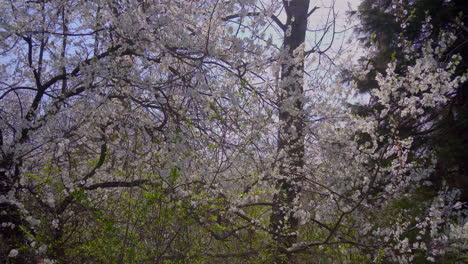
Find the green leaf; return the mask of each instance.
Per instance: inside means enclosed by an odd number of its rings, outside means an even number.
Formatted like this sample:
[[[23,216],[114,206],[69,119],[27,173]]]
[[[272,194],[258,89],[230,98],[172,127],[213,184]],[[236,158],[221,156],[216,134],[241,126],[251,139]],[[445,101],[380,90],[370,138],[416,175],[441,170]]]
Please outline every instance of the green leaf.
[[[175,184],[178,179],[180,178],[181,174],[179,168],[175,167],[171,169],[169,176],[169,181],[171,184]]]

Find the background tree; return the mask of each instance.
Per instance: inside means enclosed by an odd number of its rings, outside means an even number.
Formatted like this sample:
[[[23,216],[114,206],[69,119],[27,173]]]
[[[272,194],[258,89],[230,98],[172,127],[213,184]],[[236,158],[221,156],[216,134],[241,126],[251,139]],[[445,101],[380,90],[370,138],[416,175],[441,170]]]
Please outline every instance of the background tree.
[[[370,69],[366,77],[358,80],[360,90],[365,93],[377,86],[375,77],[378,73],[385,74],[386,65],[390,62],[396,61],[399,72],[406,65],[413,63],[414,59],[405,55],[402,51],[402,39],[406,40],[416,53],[421,53],[425,42],[430,40],[437,41],[440,35],[448,30],[452,30],[456,22],[461,23],[456,29],[456,39],[446,53],[440,63],[448,63],[454,54],[459,54],[462,59],[456,70],[457,75],[466,74],[467,66],[466,40],[468,32],[464,26],[467,22],[468,6],[465,1],[444,1],[432,0],[404,1],[400,3],[393,1],[370,1],[363,1],[355,14],[359,17],[361,24],[358,28],[361,42],[373,51],[361,61]],[[467,87],[464,83],[457,90],[445,106],[432,112],[423,120],[413,120],[409,119],[402,123],[400,131],[407,135],[415,136],[416,144],[422,147],[432,147],[436,149],[438,162],[437,171],[433,176],[434,183],[440,187],[443,181],[447,181],[450,185],[463,190],[460,200],[467,202],[468,178],[467,169],[465,161],[468,157],[467,146]],[[364,110],[380,109],[377,102],[371,109]]]

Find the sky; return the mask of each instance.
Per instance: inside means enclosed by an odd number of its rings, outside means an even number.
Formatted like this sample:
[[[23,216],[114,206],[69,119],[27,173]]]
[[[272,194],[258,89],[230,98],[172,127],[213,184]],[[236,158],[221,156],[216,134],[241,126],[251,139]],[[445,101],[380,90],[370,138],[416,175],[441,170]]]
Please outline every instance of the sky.
[[[336,16],[335,18],[336,24],[335,32],[341,32],[334,35],[330,34],[326,35],[322,42],[324,46],[326,46],[333,41],[333,45],[331,50],[336,52],[344,46],[348,49],[353,50],[352,54],[362,54],[362,52],[356,50],[360,45],[355,41],[355,37],[353,34],[353,27],[357,25],[358,21],[355,19],[351,21],[347,15],[347,12],[357,9],[362,0],[311,0],[309,10],[315,7],[319,7],[309,18],[309,30],[315,30],[315,33],[309,31],[306,42],[306,51],[307,49],[307,45],[312,46],[316,41],[322,37],[324,25],[327,23],[327,18],[332,19],[333,10]],[[281,43],[282,37],[281,35],[277,35],[274,39],[274,43]],[[285,21],[285,15],[283,11],[281,14],[276,14],[281,21]]]

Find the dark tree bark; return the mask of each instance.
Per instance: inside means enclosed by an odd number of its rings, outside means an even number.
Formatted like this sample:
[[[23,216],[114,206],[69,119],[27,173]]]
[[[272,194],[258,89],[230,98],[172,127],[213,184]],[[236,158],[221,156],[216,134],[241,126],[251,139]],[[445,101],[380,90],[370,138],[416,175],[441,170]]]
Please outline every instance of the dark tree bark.
[[[21,209],[12,199],[18,198],[19,186],[19,172],[20,164],[14,162],[13,155],[4,155],[0,161],[0,197],[2,198],[0,201],[0,225],[0,259],[6,259],[11,249],[18,249],[27,244],[27,239],[24,232],[21,229],[22,226],[27,228],[28,224],[24,220],[21,213]],[[9,263],[23,263],[25,264],[34,262],[33,257],[26,254],[21,254]]]
[[[287,50],[289,56],[282,64],[281,76],[279,109],[279,119],[280,123],[279,132],[278,152],[280,153],[279,166],[279,178],[276,184],[278,192],[274,197],[274,204],[271,219],[271,229],[282,235],[274,237],[277,244],[277,251],[287,253],[286,249],[292,246],[297,241],[297,234],[298,220],[293,213],[294,201],[299,198],[300,187],[300,183],[304,178],[304,130],[303,97],[304,90],[303,86],[304,76],[303,78],[304,63],[303,56],[305,39],[307,27],[307,15],[309,7],[309,0],[294,0],[292,1],[283,1],[285,11],[287,16],[284,31],[283,47]]]

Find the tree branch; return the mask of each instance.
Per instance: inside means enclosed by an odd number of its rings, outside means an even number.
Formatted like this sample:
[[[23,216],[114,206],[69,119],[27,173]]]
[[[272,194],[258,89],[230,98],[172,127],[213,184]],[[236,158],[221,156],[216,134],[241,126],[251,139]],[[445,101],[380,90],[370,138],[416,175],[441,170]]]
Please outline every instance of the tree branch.
[[[100,188],[113,188],[124,187],[128,188],[129,187],[137,187],[143,184],[148,182],[148,180],[136,180],[134,181],[127,182],[125,181],[120,181],[106,182],[94,184],[86,187],[83,187],[84,190],[94,190]]]
[[[191,255],[191,257],[196,257],[194,258],[201,256],[217,258],[222,258],[239,257],[243,257],[254,256],[260,254],[260,253],[254,250],[250,250],[250,251],[231,253],[232,252],[226,253],[219,253],[215,254],[211,253],[205,253],[198,255]],[[182,254],[178,254],[176,255],[166,255],[161,257],[161,259],[169,260],[186,259],[187,257],[186,255]]]
[[[252,203],[240,205],[236,206],[239,208],[242,208],[256,206],[273,206],[273,203],[267,202],[259,202],[255,203]]]
[[[317,6],[313,7],[315,8],[311,8],[313,9],[309,11],[307,15],[307,17],[308,17],[314,13],[318,8],[319,10],[319,7]]]
[[[271,18],[280,28],[283,32],[286,31],[286,26],[274,15],[272,15]]]
[[[282,31],[286,31],[286,27],[275,15],[271,15],[270,18],[279,26]],[[232,14],[234,15],[230,15],[223,18],[223,21],[229,21],[230,19],[239,18],[243,16],[244,15],[239,14]],[[245,14],[245,16],[257,16],[261,14],[260,12],[249,12]]]
[[[81,183],[77,186],[82,187],[83,187],[87,180],[91,177],[95,175],[97,169],[99,169],[104,163],[106,157],[107,151],[107,144],[105,143],[104,142],[101,146],[100,156],[98,162],[94,168],[81,180],[84,183]]]

